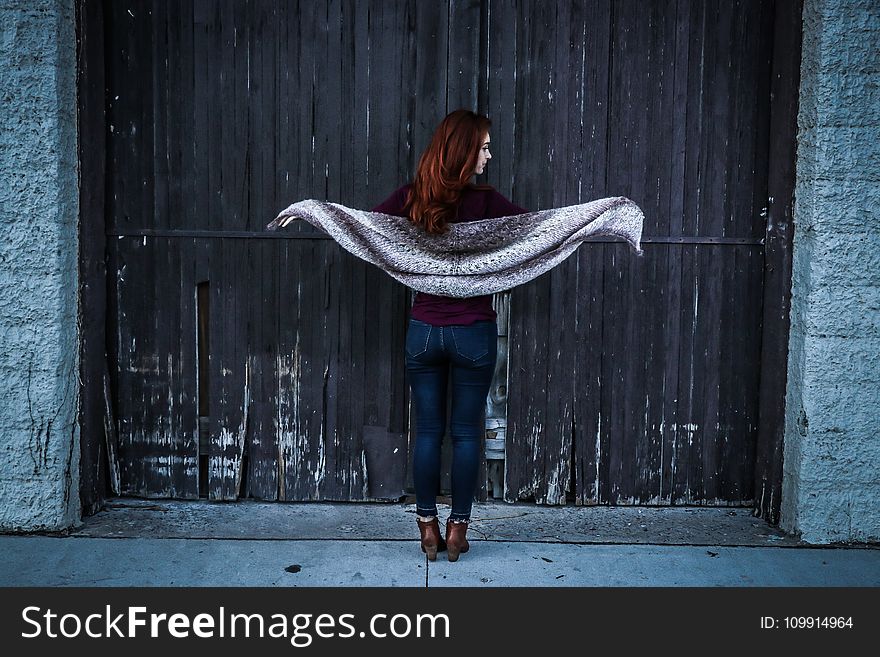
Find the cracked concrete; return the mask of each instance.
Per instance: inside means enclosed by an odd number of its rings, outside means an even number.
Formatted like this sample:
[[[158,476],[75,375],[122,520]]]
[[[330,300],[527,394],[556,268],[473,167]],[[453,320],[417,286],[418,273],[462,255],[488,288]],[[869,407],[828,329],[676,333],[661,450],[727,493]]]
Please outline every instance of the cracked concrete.
[[[270,503],[247,501],[231,503],[199,501],[185,502],[116,498],[107,502],[104,510],[86,519],[82,526],[69,531],[70,535],[96,537],[202,538],[224,539],[407,540],[412,538],[415,525],[415,504],[303,503]],[[733,546],[795,546],[803,543],[751,514],[750,508],[656,507],[557,507],[490,502],[474,505],[470,534],[485,540],[593,544],[723,545]],[[440,519],[444,521],[450,506],[440,503]]]
[[[0,586],[153,586],[418,587],[460,586],[475,587],[507,587],[804,586],[880,586],[880,551],[864,549],[678,546],[674,545],[606,545],[472,540],[470,551],[453,564],[445,560],[441,552],[436,562],[428,562],[419,550],[418,540],[249,540],[154,538],[122,539],[32,536],[0,536]]]
[[[469,534],[472,549],[456,563],[448,563],[442,551],[432,563],[420,552],[414,504],[211,502],[190,502],[117,498],[77,528],[53,534],[0,535],[0,586],[246,586],[337,587],[390,586],[419,587],[462,586],[478,587],[749,586],[880,586],[880,550],[876,544],[811,546],[776,529],[744,508],[556,507],[498,503],[476,504]],[[440,504],[440,516],[444,521],[450,507]]]

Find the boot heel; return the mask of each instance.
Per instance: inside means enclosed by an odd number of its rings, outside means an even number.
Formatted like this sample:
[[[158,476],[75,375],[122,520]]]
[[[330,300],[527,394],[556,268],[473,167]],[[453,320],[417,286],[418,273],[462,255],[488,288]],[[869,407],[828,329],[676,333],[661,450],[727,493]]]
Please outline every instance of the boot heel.
[[[416,521],[419,527],[421,538],[421,551],[426,554],[428,561],[435,561],[438,550],[442,551],[446,547],[445,542],[440,535],[439,522],[437,518],[429,522]]]
[[[446,541],[448,561],[455,562],[459,559],[460,554],[467,552],[469,548],[469,544],[466,538],[468,522],[456,523],[449,519],[446,526]]]

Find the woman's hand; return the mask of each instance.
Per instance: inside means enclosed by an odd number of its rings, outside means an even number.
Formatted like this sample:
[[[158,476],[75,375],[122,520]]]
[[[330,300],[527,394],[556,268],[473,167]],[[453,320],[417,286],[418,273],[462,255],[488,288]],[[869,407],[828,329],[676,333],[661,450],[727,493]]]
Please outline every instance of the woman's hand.
[[[267,223],[266,230],[276,230],[285,227],[290,223],[295,220],[299,220],[299,217],[291,216],[286,216],[282,217],[278,217],[268,224]]]

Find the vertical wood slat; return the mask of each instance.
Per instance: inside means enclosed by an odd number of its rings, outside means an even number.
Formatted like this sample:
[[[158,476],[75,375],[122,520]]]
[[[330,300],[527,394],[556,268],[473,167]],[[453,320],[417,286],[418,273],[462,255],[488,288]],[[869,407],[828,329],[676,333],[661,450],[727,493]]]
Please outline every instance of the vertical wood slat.
[[[194,360],[182,359],[169,338],[187,325],[183,318],[194,313],[194,296],[179,283],[167,289],[158,303],[145,290],[153,289],[151,280],[146,288],[140,274],[151,270],[160,259],[168,259],[170,267],[179,267],[181,247],[172,238],[126,238],[118,241],[116,253],[118,260],[116,319],[120,336],[124,336],[126,342],[118,346],[117,390],[127,392],[117,396],[118,407],[121,493],[147,497],[198,498],[198,430],[192,400],[196,397]],[[182,271],[178,268],[170,276],[180,281]],[[162,333],[156,327],[173,326],[175,330]],[[149,324],[142,323],[142,318],[149,318]]]
[[[550,295],[547,327],[548,337],[548,380],[552,388],[548,393],[548,429],[559,437],[551,452],[547,467],[550,472],[545,503],[552,504],[564,504],[575,494],[572,486],[576,387],[576,368],[572,355],[575,349],[577,312],[570,302],[572,292],[577,300],[577,259],[570,258],[550,272]],[[561,36],[570,35],[567,43],[565,38],[556,39],[552,48],[548,48],[547,58],[554,63],[546,82],[547,87],[548,111],[554,116],[566,117],[559,121],[555,137],[545,146],[553,179],[557,182],[549,203],[556,208],[577,193],[577,182],[580,172],[573,168],[565,151],[576,144],[580,135],[569,135],[570,124],[568,107],[577,107],[578,76],[570,73],[569,60],[578,61],[578,49],[587,46],[572,38],[573,15],[557,6],[551,19],[552,31]]]
[[[693,421],[696,359],[696,340],[699,317],[699,287],[697,249],[694,245],[682,248],[681,261],[681,304],[679,314],[679,333],[681,341],[678,364],[677,413],[677,422],[672,428],[675,472],[671,500],[673,504],[690,502],[696,498],[690,487],[692,481],[699,480],[699,472],[694,470],[700,463],[692,454],[699,446],[699,435],[695,435],[698,429]],[[702,56],[705,19],[705,6],[693,4],[688,6],[687,38],[683,46],[687,51],[688,66],[685,78],[687,99],[686,103],[684,169],[682,197],[682,229],[685,234],[699,234],[697,187],[695,183],[702,168],[700,149],[703,129],[702,90],[703,77]]]
[[[514,79],[509,70],[510,62],[516,62],[518,43],[518,14],[514,0],[491,0],[487,3],[486,22],[482,39],[486,40],[488,49],[485,88],[486,115],[493,123],[491,130],[491,152],[493,156],[486,170],[487,183],[492,185],[501,193],[523,207],[524,202],[515,191],[515,164],[518,160],[515,113],[513,113],[515,96]]]
[[[773,43],[770,94],[768,159],[774,164],[769,168],[767,218],[764,258],[762,345],[761,355],[762,365],[759,393],[759,415],[753,513],[776,525],[780,518],[782,478],[782,455],[785,403],[792,263],[794,173],[798,101],[802,2],[773,2]]]
[[[573,454],[575,478],[575,502],[579,504],[598,504],[601,498],[599,487],[601,482],[607,481],[606,473],[599,471],[608,463],[602,443],[602,387],[604,378],[601,371],[603,346],[602,336],[605,298],[602,289],[604,273],[602,265],[605,244],[584,244],[575,255],[578,277],[576,288],[578,295],[575,316],[575,329],[578,339],[574,352],[576,376],[575,382],[576,398],[573,429],[575,434]],[[611,19],[605,7],[596,3],[586,5],[580,28],[585,46],[580,62],[582,89],[578,109],[583,157],[583,174],[578,181],[578,202],[605,196],[609,118],[608,80],[611,54]]]
[[[752,391],[757,390],[757,374],[760,369],[760,348],[754,341],[743,342],[740,336],[754,335],[760,321],[756,306],[749,302],[749,284],[753,274],[743,266],[750,266],[749,251],[759,251],[732,245],[724,252],[721,272],[722,298],[719,320],[719,395],[716,403],[717,491],[706,503],[724,504],[726,500],[751,500],[751,476],[744,454],[754,454],[757,401]],[[761,68],[759,48],[744,49],[740,57],[728,57],[729,85],[728,113],[721,150],[729,145],[729,157],[737,165],[726,167],[723,183],[726,192],[723,202],[723,234],[754,234],[755,217],[760,217],[760,205],[755,205],[767,176],[765,168],[756,169],[754,151],[757,139],[741,140],[739,134],[756,134],[756,118],[762,107],[747,99]],[[741,34],[758,35],[758,43],[767,43],[769,35],[761,26],[765,7],[757,11],[740,11],[732,16],[727,38],[734,41]]]
[[[203,124],[197,124],[195,117],[195,106],[194,89],[189,94],[182,91],[195,79],[195,61],[193,15],[194,8],[192,3],[182,3],[177,16],[169,16],[169,21],[177,25],[170,26],[169,33],[173,34],[176,29],[179,33],[179,48],[177,66],[172,67],[171,84],[176,84],[176,107],[174,111],[177,121],[176,135],[177,139],[175,158],[178,168],[170,174],[172,178],[177,180],[179,205],[172,208],[173,215],[170,219],[172,227],[181,227],[193,225],[196,217],[195,206],[200,195],[196,189],[197,175],[195,170],[196,164],[195,143],[205,143],[197,139],[196,130],[203,134]]]
[[[248,282],[249,291],[237,291],[245,296],[246,314],[250,319],[247,326],[247,357],[252,368],[250,404],[243,457],[244,480],[237,491],[237,496],[271,500],[277,499],[277,455],[275,447],[274,412],[274,391],[271,385],[275,378],[277,326],[273,316],[264,310],[276,304],[277,248],[252,240],[247,246],[247,273],[242,279]],[[224,30],[228,36],[224,39],[223,54],[239,41],[239,33],[243,35],[248,54],[248,70],[243,85],[237,76],[235,81],[245,93],[235,93],[235,99],[252,98],[245,109],[231,103],[226,105],[248,114],[248,126],[252,132],[246,139],[257,141],[261,135],[271,134],[276,127],[275,108],[278,103],[275,64],[278,60],[277,7],[272,3],[264,3],[257,8],[260,13],[256,26],[245,20],[246,15],[236,16],[234,30]],[[254,165],[245,169],[249,175],[248,189],[256,189],[255,205],[247,204],[248,212],[241,223],[249,227],[258,226],[277,182],[273,148],[264,148],[247,160]],[[265,43],[264,48],[250,52],[252,42]],[[241,158],[240,152],[232,152],[230,159]],[[255,150],[248,146],[247,153]],[[256,74],[251,76],[251,67]]]
[[[79,161],[89,163],[81,168],[79,194],[80,224],[78,228],[81,319],[80,409],[80,501],[84,515],[91,515],[101,508],[107,494],[118,494],[111,483],[114,476],[107,477],[104,464],[108,460],[111,472],[115,465],[115,431],[105,431],[105,419],[113,416],[113,404],[105,404],[104,389],[109,355],[105,354],[107,314],[112,312],[112,299],[108,294],[108,269],[105,259],[106,240],[105,233],[106,150],[105,77],[105,32],[103,8],[98,4],[79,0],[75,6],[78,50],[77,54],[79,83],[77,102],[77,116]],[[112,389],[108,380],[105,389]]]
[[[182,242],[162,248],[164,240],[153,241],[155,271],[165,272],[167,277],[153,276],[156,311],[156,350],[160,366],[164,368],[163,378],[167,392],[167,403],[164,408],[159,401],[154,408],[157,418],[168,417],[168,437],[172,451],[181,453],[171,464],[168,474],[175,488],[185,489],[187,496],[196,496],[198,489],[198,429],[196,409],[194,405],[195,364],[193,344],[194,328],[189,322],[194,310],[194,298],[191,291],[192,282],[185,277],[181,267],[182,253],[186,243]],[[146,219],[154,225],[169,226],[169,160],[161,155],[168,151],[167,124],[163,110],[168,103],[167,56],[167,6],[151,5],[149,12],[149,29],[144,31],[150,56],[152,107],[144,107],[143,123],[148,150],[144,165],[149,183],[144,185],[152,200]]]
[[[153,224],[159,227],[170,227],[169,186],[169,159],[161,155],[169,151],[168,118],[165,110],[169,105],[168,93],[169,85],[168,75],[170,64],[168,57],[170,46],[167,30],[168,16],[168,6],[162,3],[156,3],[151,6],[150,17],[151,25],[148,33],[150,36],[152,105],[148,110],[144,123],[152,128],[152,146],[147,164],[149,173],[148,177],[153,197]]]
[[[481,12],[479,0],[462,0],[445,2],[448,9],[448,60],[446,64],[446,113],[460,108],[475,109],[477,105],[480,73],[479,68],[480,56],[480,22]]]
[[[323,442],[324,462],[328,464],[326,489],[333,492],[327,497],[350,498],[348,474],[352,471],[350,453],[359,455],[362,448],[361,440],[340,431],[338,407],[338,385],[340,377],[340,346],[338,337],[332,327],[339,325],[339,308],[347,293],[338,286],[343,255],[326,242],[323,260],[323,282],[319,296],[319,308],[313,320],[316,324],[322,337],[323,366],[317,382],[321,388],[321,426],[320,435]],[[327,2],[317,19],[321,29],[317,36],[317,46],[326,55],[316,60],[315,79],[322,82],[315,86],[315,109],[343,106],[341,93],[342,81],[340,50],[336,43],[340,36],[338,25],[341,9],[337,2]],[[323,162],[319,186],[324,198],[339,198],[339,181],[341,157],[338,140],[338,122],[316,120],[314,128],[315,156],[318,162]]]
[[[653,308],[644,319],[645,325],[642,331],[643,343],[639,346],[644,358],[640,372],[641,386],[638,399],[644,404],[644,415],[639,413],[644,452],[640,459],[640,483],[638,490],[640,504],[663,504],[665,490],[663,452],[664,387],[660,385],[670,368],[670,359],[664,348],[669,315],[663,312],[674,292],[665,285],[648,285],[648,281],[662,280],[674,258],[674,249],[667,246],[654,249],[642,266],[639,302]],[[679,16],[678,7],[655,5],[652,9],[651,20],[653,27],[647,44],[653,64],[648,72],[652,93],[648,94],[649,109],[645,120],[658,122],[657,128],[664,136],[673,134],[676,114],[665,110],[675,104],[676,54],[676,32]],[[643,197],[658,199],[650,228],[660,234],[671,234],[668,204],[674,177],[652,174],[670,166],[678,157],[669,138],[662,140],[645,140],[644,168],[638,172],[644,181]]]
[[[401,137],[401,130],[410,120],[405,114],[407,108],[397,91],[402,80],[410,75],[412,52],[406,39],[387,39],[383,35],[405,35],[408,29],[408,15],[415,10],[410,3],[395,6],[384,3],[370,3],[370,82],[369,97],[371,122],[370,133],[377,136],[368,146],[370,162],[369,190],[376,200],[368,203],[371,207],[401,183],[401,166],[409,158],[407,145]],[[399,350],[389,342],[399,321],[392,314],[395,297],[406,292],[403,286],[383,284],[387,275],[374,267],[367,267],[364,272],[366,288],[365,304],[367,316],[363,316],[365,341],[363,368],[357,373],[362,381],[363,417],[355,431],[362,440],[362,426],[389,427],[392,413],[391,406],[392,398],[390,391],[391,382],[403,374],[398,369],[402,359],[392,352]],[[362,476],[351,485],[366,486],[368,475],[351,454],[349,472]],[[385,382],[381,387],[373,385],[373,381]]]
[[[515,203],[520,200],[511,193],[515,122],[511,119],[508,101],[513,95],[511,77],[503,74],[506,57],[515,57],[517,13],[510,1],[489,0],[482,5],[480,37],[480,73],[477,111],[489,117],[493,122],[490,133],[493,158],[486,170],[486,181]],[[498,315],[498,360],[490,394],[491,401],[487,409],[487,420],[494,424],[503,422],[506,447],[509,429],[508,410],[511,403],[509,384],[510,378],[510,364],[508,358],[510,353],[509,330],[511,292],[505,291],[494,296],[493,303]],[[504,498],[504,470],[506,460],[493,458],[487,472],[480,474],[481,498],[489,496],[488,484],[491,479],[492,496]]]
[[[373,192],[371,180],[375,166],[371,149],[372,122],[377,120],[371,111],[373,99],[371,92],[372,76],[377,73],[372,67],[374,42],[382,41],[372,20],[372,4],[357,3],[352,23],[353,31],[355,70],[369,69],[369,74],[356,76],[349,83],[355,90],[355,102],[364,104],[355,109],[354,132],[349,173],[355,200],[360,198],[365,207],[371,207]],[[346,346],[349,354],[348,382],[347,386],[348,394],[347,432],[353,433],[366,414],[364,396],[360,392],[365,384],[366,361],[369,344],[366,340],[366,323],[371,320],[367,317],[369,310],[366,298],[368,284],[366,263],[348,259],[346,263],[351,281],[351,296],[349,320],[351,342]]]
[[[548,380],[548,357],[550,321],[550,294],[551,276],[543,276],[512,290],[509,345],[510,389],[507,452],[505,464],[505,499],[510,501],[522,498],[543,502],[548,496],[547,476],[553,480],[562,449],[560,443],[563,438],[552,409],[548,408],[548,389],[551,395],[560,382]],[[515,189],[523,206],[535,209],[549,205],[544,190],[550,188],[551,178],[546,162],[546,139],[527,126],[552,120],[548,97],[550,72],[531,63],[533,55],[544,56],[552,42],[556,11],[551,3],[535,3],[528,8],[531,20],[517,24],[517,42],[523,46],[516,51],[517,80],[509,107],[523,108],[514,115],[503,119],[516,122],[515,140],[519,145],[517,160],[524,182]]]
[[[234,500],[239,496],[244,476],[244,458],[247,451],[252,394],[253,362],[248,352],[246,298],[240,285],[248,253],[247,241],[239,240],[224,240],[212,246],[210,254],[211,298],[210,309],[211,358],[210,397],[212,404],[210,442],[208,458],[208,498],[214,500]],[[219,140],[212,135],[224,135],[224,125],[231,123],[228,104],[219,106],[213,99],[223,98],[228,84],[226,77],[231,71],[217,70],[214,61],[223,61],[223,21],[230,16],[219,3],[194,3],[195,104],[196,141],[194,148],[203,168],[202,211],[207,211],[207,224],[218,228],[233,229],[246,222],[251,203],[250,193],[246,203],[225,204],[227,183],[224,172],[246,153],[245,167],[256,159],[249,156],[251,135],[248,130],[246,147],[236,139],[232,144],[240,149],[230,150],[230,139]],[[258,167],[257,174],[246,175],[246,187],[249,191],[260,182]],[[248,93],[260,100],[260,90],[258,82],[253,90],[248,83]],[[234,204],[244,216],[238,223],[238,212],[228,210]],[[248,80],[253,60],[247,58]],[[255,120],[247,113],[247,126]],[[237,103],[233,103],[234,112],[238,111]]]
[[[720,296],[721,265],[728,252],[723,247],[701,248],[698,256],[699,268],[697,274],[700,285],[698,304],[700,327],[697,336],[695,356],[698,360],[695,369],[694,387],[702,394],[690,421],[697,427],[694,447],[699,449],[691,453],[692,462],[699,460],[700,476],[691,480],[691,486],[700,502],[711,502],[717,498],[717,442],[719,434],[716,428],[720,367],[718,352],[718,336],[722,300]],[[724,69],[725,49],[717,48],[714,44],[729,42],[726,32],[731,16],[727,11],[712,11],[713,7],[705,12],[701,101],[704,108],[701,147],[701,154],[707,159],[700,173],[701,185],[699,190],[697,217],[699,234],[716,235],[723,234],[724,187],[722,179],[726,168],[712,165],[725,152],[724,134],[729,118],[727,106],[730,96],[728,85],[730,73]],[[735,145],[730,149],[735,153]]]
[[[225,452],[226,480],[221,488],[224,500],[247,496],[247,473],[253,465],[259,473],[263,464],[250,459],[260,452],[254,449],[255,427],[259,426],[259,418],[254,418],[253,411],[263,403],[262,399],[254,396],[257,377],[262,378],[257,332],[262,317],[259,306],[255,315],[249,314],[250,302],[261,297],[262,280],[255,280],[254,254],[259,246],[251,240],[224,240],[221,247],[222,261],[213,266],[214,271],[221,267],[228,280],[222,286],[226,307],[217,319],[224,322],[223,356],[229,359],[228,375],[221,367],[219,379],[223,382],[223,401],[230,400],[224,419],[235,446]],[[260,226],[259,218],[264,216],[266,193],[274,181],[274,149],[254,147],[273,126],[272,114],[275,106],[274,75],[265,75],[264,68],[268,66],[271,72],[274,62],[275,30],[274,3],[264,2],[254,6],[256,21],[248,21],[247,44],[262,43],[263,47],[248,51],[246,87],[249,101],[242,115],[247,116],[247,129],[239,132],[245,138],[247,201],[236,204],[244,211],[240,219],[224,210],[224,188],[232,182],[224,175],[227,164],[241,159],[241,151],[229,152],[228,141],[216,147],[217,139],[211,139],[212,152],[210,192],[216,203],[217,215],[214,220],[226,230],[247,229],[254,225]],[[209,34],[212,51],[208,67],[210,78],[211,98],[222,97],[227,75],[212,63],[223,58],[222,4],[216,4],[212,12],[214,21]],[[222,134],[224,124],[239,123],[236,116],[230,118],[228,108],[220,107],[211,112],[212,134]]]
[[[183,225],[184,186],[186,178],[179,173],[183,170],[184,139],[187,134],[185,119],[190,113],[185,109],[187,100],[179,95],[171,103],[171,95],[181,89],[181,82],[185,73],[185,62],[191,59],[190,54],[184,50],[185,37],[183,27],[179,15],[183,11],[181,7],[177,12],[166,12],[164,26],[160,24],[157,28],[165,40],[166,48],[164,53],[157,53],[157,59],[160,63],[158,68],[162,69],[161,83],[165,85],[165,106],[158,109],[163,114],[159,120],[164,122],[165,143],[160,145],[159,155],[163,157],[167,178],[165,182],[167,199],[164,211],[166,215],[163,220],[170,229]]]
[[[321,474],[320,470],[310,467],[312,460],[319,460],[319,451],[322,447],[312,411],[315,407],[316,396],[321,390],[318,367],[315,362],[318,357],[315,347],[318,332],[313,330],[315,313],[316,293],[302,293],[302,290],[317,290],[319,283],[315,251],[318,247],[313,241],[302,246],[298,255],[301,268],[297,282],[301,287],[298,291],[300,296],[297,343],[299,347],[298,362],[299,379],[296,394],[299,411],[297,421],[299,430],[296,436],[291,460],[286,468],[288,479],[288,489],[292,493],[285,499],[309,499],[309,495],[316,497]]]
[[[278,58],[273,4],[264,2],[254,7],[257,13],[253,22],[241,3],[225,2],[220,6],[219,47],[217,58],[223,58],[223,68],[215,73],[220,85],[222,125],[218,127],[223,135],[220,197],[223,227],[230,230],[258,226],[267,189],[275,188],[276,178],[272,149],[265,148],[256,154],[251,142],[275,130],[274,109],[276,105],[274,63]],[[274,347],[277,337],[274,318],[263,310],[277,302],[274,285],[277,279],[277,245],[248,241],[242,243],[245,259],[234,292],[240,299],[239,308],[248,321],[242,333],[248,348],[238,357],[245,360],[249,390],[239,467],[241,474],[233,496],[276,501],[278,491],[274,420],[276,351]],[[266,52],[252,49],[253,42],[264,42]]]
[[[282,275],[279,280],[279,300],[290,299],[290,303],[278,303],[279,339],[276,373],[276,417],[278,453],[277,457],[278,499],[295,499],[290,493],[291,487],[288,471],[288,464],[299,430],[298,398],[300,381],[299,370],[300,351],[299,336],[300,331],[298,307],[302,299],[296,292],[301,280],[300,275],[300,260],[297,253],[290,253],[296,248],[301,248],[302,244],[298,239],[283,242],[279,268],[287,275]]]
[[[610,385],[604,387],[610,407],[606,407],[610,421],[605,423],[611,485],[610,502],[632,504],[638,501],[643,432],[638,425],[641,413],[634,413],[642,382],[637,375],[637,366],[646,360],[646,355],[639,341],[640,328],[647,326],[645,307],[637,295],[639,274],[632,269],[642,265],[623,248],[616,245],[605,245],[605,263],[604,296],[611,299],[611,313],[605,317],[615,319],[605,332],[605,338],[614,344],[614,356],[609,359]],[[617,125],[609,132],[607,178],[607,189],[632,198],[644,199],[642,188],[644,157],[643,152],[646,112],[642,110],[645,100],[643,93],[650,78],[650,62],[635,54],[645,51],[651,31],[633,26],[636,6],[624,3],[616,6],[611,13],[612,52],[609,107],[614,114]],[[652,29],[654,15],[648,14]]]
[[[338,9],[340,25],[338,35],[340,56],[338,63],[340,72],[339,92],[344,101],[353,105],[349,121],[340,122],[341,142],[338,146],[338,173],[340,197],[351,203],[360,195],[364,198],[366,187],[361,163],[366,155],[366,138],[356,125],[365,118],[366,110],[359,105],[367,98],[363,90],[364,76],[346,76],[343,71],[358,70],[366,51],[366,36],[357,30],[358,22],[366,18],[362,3],[342,3]],[[352,434],[359,414],[355,411],[355,403],[360,397],[355,386],[356,376],[362,379],[363,355],[355,345],[355,340],[363,334],[355,325],[364,315],[362,284],[364,267],[353,258],[340,257],[338,263],[338,279],[339,292],[336,311],[337,375],[335,382],[335,391],[337,403],[336,432],[342,442]],[[337,34],[328,28],[328,34]]]
[[[139,470],[144,488],[155,486],[166,495],[176,496],[178,478],[182,478],[192,496],[192,479],[185,481],[186,471],[175,453],[181,444],[174,426],[173,392],[170,380],[174,357],[170,358],[170,332],[162,330],[162,326],[175,326],[173,307],[159,299],[165,291],[165,282],[158,276],[142,276],[134,285],[149,299],[145,321],[144,349],[138,349],[137,360],[145,380],[143,403],[139,407],[145,426],[152,430],[141,445],[149,447],[135,469]],[[154,53],[151,46],[153,30],[152,7],[141,1],[129,14],[131,52],[128,57],[134,56],[135,71],[142,71],[146,82],[140,92],[132,130],[138,155],[137,161],[125,164],[133,168],[130,179],[139,191],[131,197],[137,204],[137,215],[142,223],[152,224],[156,221],[154,165],[155,161],[153,136],[155,132],[152,117],[155,94]],[[167,270],[166,250],[155,249],[159,241],[146,238],[139,247],[140,255],[148,264],[142,271],[154,272]],[[129,306],[129,314],[135,316],[136,310]],[[138,440],[136,427],[131,439]],[[188,461],[194,456],[186,454],[182,457]],[[127,295],[130,302],[138,295]]]
[[[664,333],[660,347],[665,357],[662,381],[662,404],[660,408],[659,426],[661,458],[658,494],[660,503],[675,503],[677,494],[676,483],[680,470],[677,432],[679,425],[679,391],[680,372],[677,366],[683,345],[681,339],[683,303],[682,282],[683,258],[669,246],[665,250],[662,270],[666,274],[656,278],[666,290]],[[671,121],[668,148],[670,167],[670,185],[667,205],[657,208],[668,212],[668,220],[660,225],[671,235],[683,235],[686,158],[687,139],[688,135],[686,121],[680,119]],[[670,116],[687,117],[690,62],[688,49],[690,17],[687,10],[678,4],[675,14],[674,36],[671,40],[672,54],[669,58],[673,63],[674,76],[668,84],[672,91]]]

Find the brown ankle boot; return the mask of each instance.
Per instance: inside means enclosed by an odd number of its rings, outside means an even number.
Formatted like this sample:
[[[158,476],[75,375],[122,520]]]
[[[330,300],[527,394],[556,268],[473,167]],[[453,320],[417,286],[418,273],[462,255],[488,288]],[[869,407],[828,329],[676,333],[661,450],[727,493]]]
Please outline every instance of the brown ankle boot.
[[[421,537],[421,549],[427,556],[430,561],[435,561],[437,553],[446,549],[446,544],[440,534],[439,521],[436,516],[429,522],[424,522],[417,519],[418,524]]]
[[[454,562],[458,560],[460,553],[466,553],[469,549],[469,544],[466,538],[468,522],[454,522],[449,518],[446,527],[446,541],[449,561]]]

